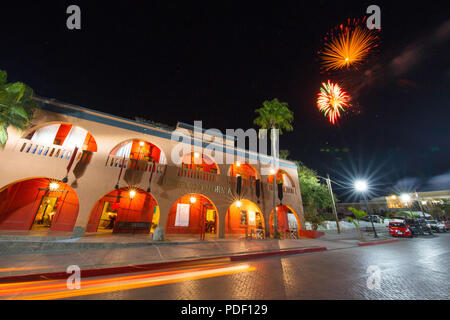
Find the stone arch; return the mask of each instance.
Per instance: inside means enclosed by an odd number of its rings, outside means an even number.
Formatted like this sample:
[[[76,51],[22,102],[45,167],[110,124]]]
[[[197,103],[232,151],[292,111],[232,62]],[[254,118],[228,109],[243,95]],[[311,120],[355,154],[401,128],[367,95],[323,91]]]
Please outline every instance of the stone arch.
[[[171,208],[167,216],[166,233],[168,235],[200,235],[203,233],[217,238],[219,234],[219,213],[216,206],[209,197],[199,193],[189,193],[178,198]]]
[[[294,180],[290,176],[285,170],[279,169],[276,174],[277,184],[280,183],[287,187],[294,187]],[[272,174],[270,174],[267,178],[267,182],[268,184],[272,184],[274,175]]]
[[[35,177],[18,180],[0,189],[0,230],[26,230],[57,231],[72,232],[75,225],[79,210],[79,200],[77,195],[73,188],[59,180],[45,177]]]
[[[161,147],[154,143],[148,141],[144,139],[132,138],[121,142],[114,147],[109,153],[109,157],[116,157],[121,159],[124,157],[127,159],[138,160],[142,160],[144,161],[165,164],[167,163],[167,159],[165,154]]]
[[[123,187],[111,191],[107,193],[98,200],[92,208],[86,229],[86,233],[99,232],[126,233],[142,233],[146,234],[151,233],[159,222],[159,207],[156,198],[150,193],[139,188],[131,187]]]
[[[219,167],[214,159],[204,153],[202,154],[198,152],[189,152],[191,153],[184,154],[182,158],[181,166],[184,168],[213,173],[220,174],[220,170]]]
[[[72,150],[77,146],[81,151],[97,152],[97,142],[91,133],[83,127],[66,122],[53,121],[44,123],[29,129],[23,134],[22,138],[29,140],[38,144],[55,145]]]
[[[229,207],[226,214],[225,219],[225,235],[232,236],[244,236],[248,233],[251,233],[251,230],[254,229],[262,230],[264,235],[265,229],[265,225],[264,216],[261,210],[258,205],[251,201],[246,199],[241,199],[232,203]]]
[[[284,205],[277,205],[277,213],[278,227],[278,231],[283,234],[292,230],[297,231],[301,230],[301,223],[300,218],[297,213],[293,210],[291,206],[283,204]],[[270,228],[270,232],[272,235],[274,230],[273,228],[274,224],[273,213],[273,208],[270,213],[269,224]],[[289,220],[289,213],[294,215],[297,226],[295,229],[292,225],[293,219]]]
[[[237,175],[241,175],[244,179],[251,180],[261,179],[261,176],[257,169],[253,166],[247,163],[242,163],[238,161],[236,161],[236,162],[229,166],[228,172],[228,176],[236,177]]]

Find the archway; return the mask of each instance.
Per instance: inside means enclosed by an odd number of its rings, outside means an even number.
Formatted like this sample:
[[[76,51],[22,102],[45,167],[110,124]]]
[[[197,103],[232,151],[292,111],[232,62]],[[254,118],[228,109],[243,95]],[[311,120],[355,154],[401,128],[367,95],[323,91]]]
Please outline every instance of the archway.
[[[246,163],[242,163],[238,161],[237,161],[232,165],[230,166],[229,170],[228,175],[234,177],[240,176],[244,179],[248,180],[252,180],[261,179],[261,177],[258,171],[251,165]]]
[[[87,227],[85,232],[118,233],[142,233],[147,234],[153,232],[155,227],[159,224],[159,208],[156,199],[149,193],[137,188],[124,187],[114,190],[110,192],[97,201],[91,212]]]
[[[78,197],[73,189],[68,185],[58,180],[47,178],[32,178],[19,181],[0,189],[0,230],[29,230],[52,231],[59,231],[72,232],[78,215],[79,205]]]
[[[67,149],[72,150],[76,147],[84,151],[97,152],[97,144],[94,138],[86,129],[67,123],[50,123],[31,130],[31,132],[27,133],[24,138],[30,140],[35,143],[49,145],[56,145]]]
[[[286,236],[290,236],[291,233],[298,238],[298,232],[301,228],[300,220],[297,214],[290,206],[284,205],[278,205],[277,208],[278,232]],[[271,211],[269,223],[270,227],[270,233],[273,234],[274,229],[273,208]]]
[[[114,156],[118,158],[124,158],[133,160],[138,161],[142,161],[159,163],[164,164],[166,163],[166,158],[164,154],[160,148],[154,144],[144,140],[135,139],[131,139],[122,142],[112,149],[109,156]]]
[[[245,199],[240,200],[236,201],[231,205],[227,211],[225,219],[225,235],[232,236],[238,236],[250,234],[254,233],[260,235],[264,235],[265,228],[264,221],[264,217],[261,211],[257,205],[253,202]]]
[[[219,174],[220,174],[220,170],[215,161],[205,154],[201,154],[197,152],[191,152],[183,155],[182,162],[182,167],[188,169]]]
[[[213,202],[203,195],[193,193],[191,194],[187,194],[178,199],[172,207],[169,212],[166,230],[166,234],[187,235],[196,235],[210,237],[216,237],[218,234],[219,225],[218,212],[216,207]]]
[[[292,178],[291,178],[287,172],[281,169],[277,171],[276,179],[276,183],[278,184],[282,183],[284,187],[293,187],[294,185]],[[272,174],[268,176],[267,180],[269,185],[273,183],[273,174]]]

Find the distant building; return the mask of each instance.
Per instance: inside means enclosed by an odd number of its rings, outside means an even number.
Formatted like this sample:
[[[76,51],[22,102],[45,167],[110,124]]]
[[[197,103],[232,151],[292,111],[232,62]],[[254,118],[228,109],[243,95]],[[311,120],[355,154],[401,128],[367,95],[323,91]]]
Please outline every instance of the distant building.
[[[348,207],[354,207],[354,208],[367,211],[368,207],[371,214],[383,214],[386,212],[396,212],[408,210],[411,210],[413,205],[419,206],[423,211],[428,212],[436,205],[444,203],[444,201],[450,201],[450,190],[444,190],[440,191],[435,191],[411,193],[408,194],[410,201],[407,203],[403,201],[399,195],[391,195],[383,197],[379,197],[369,200],[367,204],[363,201],[351,203],[336,203],[338,214],[343,216],[352,214],[348,209]]]

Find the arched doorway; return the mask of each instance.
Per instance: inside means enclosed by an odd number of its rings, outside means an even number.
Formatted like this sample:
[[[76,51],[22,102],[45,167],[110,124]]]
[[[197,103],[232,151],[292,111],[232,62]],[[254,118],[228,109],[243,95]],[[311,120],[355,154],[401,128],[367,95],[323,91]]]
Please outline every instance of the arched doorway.
[[[227,211],[225,219],[225,234],[229,236],[241,236],[250,234],[257,234],[259,237],[264,235],[264,217],[261,211],[257,205],[253,202],[245,199],[241,199],[236,201],[231,205]]]
[[[292,178],[289,175],[286,171],[280,169],[280,170],[277,171],[276,178],[276,183],[278,184],[282,183],[284,187],[290,187],[292,188],[294,186]],[[267,179],[269,185],[273,183],[273,174],[270,174]],[[274,172],[274,171],[275,170],[271,171]]]
[[[204,154],[201,154],[197,152],[194,152],[183,155],[182,162],[182,167],[188,169],[206,172],[220,174],[219,168],[215,162],[211,158]]]
[[[277,208],[278,232],[287,237],[294,235],[298,238],[298,232],[301,228],[300,220],[298,216],[292,208],[286,205],[278,205]],[[273,234],[274,230],[273,208],[271,211],[269,223],[270,227],[270,233]]]
[[[32,178],[16,182],[0,189],[0,230],[29,230],[52,231],[61,231],[72,232],[78,215],[79,205],[78,197],[73,189],[68,185],[58,180],[47,178]]]
[[[115,147],[113,149],[110,153],[110,158],[125,159],[129,159],[133,161],[139,161],[152,162],[164,164],[166,163],[166,158],[164,154],[160,148],[154,144],[144,140],[135,139],[131,139],[122,142]]]
[[[86,232],[113,233],[142,233],[147,234],[153,232],[155,227],[159,224],[159,208],[156,199],[149,193],[137,188],[126,187],[117,189],[110,192],[97,201],[92,210],[86,230]]]
[[[187,194],[178,199],[172,207],[169,212],[166,230],[166,234],[179,235],[197,235],[203,238],[206,237],[216,237],[218,234],[218,212],[213,202],[206,197],[200,194]]]

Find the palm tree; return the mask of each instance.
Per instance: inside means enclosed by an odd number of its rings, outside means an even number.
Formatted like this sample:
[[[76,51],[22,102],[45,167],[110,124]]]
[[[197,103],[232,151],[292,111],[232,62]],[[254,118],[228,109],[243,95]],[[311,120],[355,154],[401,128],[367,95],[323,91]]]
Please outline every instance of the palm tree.
[[[349,210],[354,214],[355,218],[356,219],[354,219],[350,217],[346,217],[346,219],[354,224],[360,235],[360,237],[362,240],[364,239],[362,231],[360,227],[360,220],[368,215],[367,214],[365,211],[356,209],[357,208],[349,207],[348,206],[348,210]]]
[[[258,116],[254,121],[254,124],[258,125],[262,129],[271,129],[272,135],[271,134],[272,148],[273,164],[275,168],[277,152],[276,147],[276,135],[274,129],[278,129],[280,136],[284,131],[293,131],[292,123],[294,118],[293,113],[289,108],[288,103],[281,102],[276,98],[270,101],[267,100],[263,102],[263,107],[255,110]],[[279,239],[276,205],[276,176],[277,172],[274,172],[273,183],[273,201],[274,223],[274,237]]]
[[[21,82],[7,83],[7,75],[6,71],[0,70],[0,147],[3,148],[8,140],[8,135],[7,130],[9,126],[13,127],[19,130],[23,130],[27,127],[33,116],[34,110],[39,107],[38,103],[32,99],[33,95],[33,90],[25,84]]]

